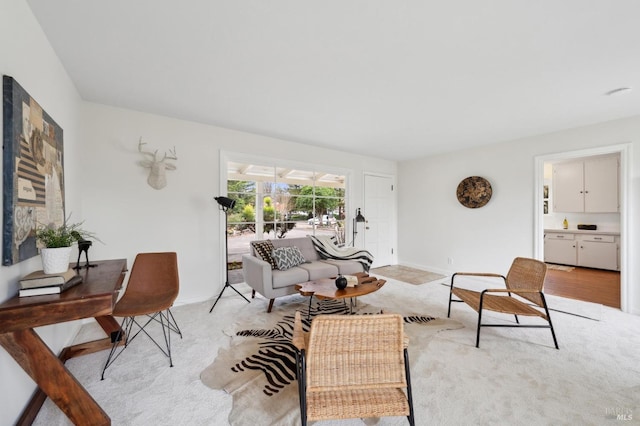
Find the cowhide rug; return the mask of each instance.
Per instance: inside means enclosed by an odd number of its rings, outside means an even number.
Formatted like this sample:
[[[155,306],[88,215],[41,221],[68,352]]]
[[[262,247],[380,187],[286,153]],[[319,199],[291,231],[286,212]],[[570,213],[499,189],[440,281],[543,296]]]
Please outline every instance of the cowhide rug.
[[[300,301],[286,304],[280,312],[276,311],[239,319],[232,329],[225,331],[231,338],[230,348],[220,350],[213,363],[202,372],[200,377],[204,384],[211,388],[225,391],[233,396],[233,405],[229,418],[230,425],[300,425],[299,402],[297,384],[295,376],[295,349],[291,342],[295,311],[301,310],[305,329],[310,325],[306,320],[308,307],[307,298]],[[454,320],[434,318],[425,314],[414,314],[398,312],[404,315],[405,323],[405,332],[410,338],[409,349],[410,363],[412,367],[420,362],[429,338],[440,331],[461,328],[462,324]],[[311,318],[319,314],[346,314],[350,309],[340,301],[328,301],[318,304],[314,301],[311,310]],[[375,314],[383,312],[381,308],[359,302],[352,313],[357,314]]]

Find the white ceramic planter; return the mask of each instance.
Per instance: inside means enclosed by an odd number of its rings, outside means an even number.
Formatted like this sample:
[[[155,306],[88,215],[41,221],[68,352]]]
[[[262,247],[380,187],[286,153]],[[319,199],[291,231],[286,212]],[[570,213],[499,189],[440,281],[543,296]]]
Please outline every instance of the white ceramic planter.
[[[69,268],[70,255],[72,248],[70,247],[63,247],[59,248],[41,248],[41,256],[43,268],[43,272],[46,274],[54,274],[66,272]]]

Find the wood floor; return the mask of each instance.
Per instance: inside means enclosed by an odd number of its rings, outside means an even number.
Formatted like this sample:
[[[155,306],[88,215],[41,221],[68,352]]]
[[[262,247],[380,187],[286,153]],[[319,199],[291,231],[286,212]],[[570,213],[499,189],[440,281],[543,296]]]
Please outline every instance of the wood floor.
[[[565,297],[601,304],[619,309],[621,307],[620,300],[620,273],[615,271],[609,271],[596,269],[576,267],[574,270],[567,271],[548,269],[544,289],[545,293]]]

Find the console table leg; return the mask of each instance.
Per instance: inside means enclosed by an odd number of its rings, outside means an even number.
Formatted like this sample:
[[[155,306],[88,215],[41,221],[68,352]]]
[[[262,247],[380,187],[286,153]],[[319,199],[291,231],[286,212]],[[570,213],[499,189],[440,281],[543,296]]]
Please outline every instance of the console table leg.
[[[0,334],[0,344],[17,362],[48,396],[67,416],[75,424],[111,425],[110,418],[72,375],[41,339],[33,329],[26,329]]]

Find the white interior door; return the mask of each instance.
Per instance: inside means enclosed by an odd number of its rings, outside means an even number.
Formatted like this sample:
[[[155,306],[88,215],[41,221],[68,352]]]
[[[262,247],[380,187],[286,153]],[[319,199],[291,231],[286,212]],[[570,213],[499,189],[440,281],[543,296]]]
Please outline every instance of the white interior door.
[[[378,267],[392,264],[393,258],[393,248],[392,239],[394,199],[393,196],[393,182],[391,177],[378,176],[374,175],[365,175],[364,180],[364,194],[365,194],[363,214],[366,220],[364,224],[364,237],[365,247],[374,257],[373,267]]]

